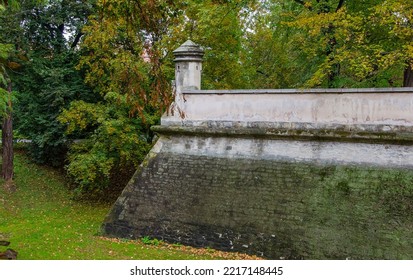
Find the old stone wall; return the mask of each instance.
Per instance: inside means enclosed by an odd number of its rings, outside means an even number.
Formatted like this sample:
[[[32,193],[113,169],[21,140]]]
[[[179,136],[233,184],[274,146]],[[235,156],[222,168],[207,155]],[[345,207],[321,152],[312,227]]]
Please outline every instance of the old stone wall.
[[[170,242],[261,255],[268,258],[307,259],[411,259],[413,255],[413,238],[411,231],[413,224],[413,171],[412,166],[413,146],[403,144],[320,141],[266,138],[262,135],[229,137],[223,134],[209,135],[178,131],[170,132],[162,136],[140,169],[136,173],[106,219],[103,227],[106,235],[129,238],[148,236]]]

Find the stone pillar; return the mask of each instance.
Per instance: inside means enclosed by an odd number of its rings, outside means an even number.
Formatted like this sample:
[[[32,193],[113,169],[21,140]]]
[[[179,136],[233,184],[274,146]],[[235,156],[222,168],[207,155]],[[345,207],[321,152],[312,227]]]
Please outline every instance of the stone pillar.
[[[173,52],[175,59],[175,81],[176,93],[180,94],[183,90],[187,89],[192,90],[201,90],[201,82],[202,60],[204,52],[199,46],[190,40],[186,41],[186,42]]]

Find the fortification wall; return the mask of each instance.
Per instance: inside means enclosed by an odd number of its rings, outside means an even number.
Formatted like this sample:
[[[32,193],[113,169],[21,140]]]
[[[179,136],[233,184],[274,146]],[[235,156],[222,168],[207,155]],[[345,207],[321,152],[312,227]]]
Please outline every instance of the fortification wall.
[[[316,127],[330,126],[336,124],[351,126],[362,125],[393,125],[413,126],[413,107],[412,88],[384,88],[380,89],[334,89],[278,90],[188,90],[180,93],[178,101],[174,107],[174,111],[162,118],[162,125],[197,126],[236,126],[249,127],[256,122],[262,125],[274,123],[310,124]]]
[[[197,135],[182,135],[175,133],[160,138],[144,164],[136,173],[113,208],[104,225],[105,234],[127,238],[139,238],[145,236],[182,244],[245,252],[272,258],[342,259],[347,258],[359,258],[400,259],[413,257],[413,239],[411,235],[413,202],[413,171],[411,167],[413,152],[412,146],[402,145],[336,142],[300,141],[261,138],[216,137]]]
[[[103,227],[105,235],[128,238],[152,237],[175,243],[245,252],[271,258],[310,259],[413,259],[413,214],[413,89],[292,90],[220,91],[201,91],[198,73],[188,88],[182,83],[192,79],[183,69],[202,69],[196,65],[182,65],[178,63],[200,63],[199,59],[178,60],[176,101],[169,114],[162,117],[161,125],[153,128],[160,136],[156,144],[124,190],[104,222]],[[178,49],[188,55],[185,48]]]

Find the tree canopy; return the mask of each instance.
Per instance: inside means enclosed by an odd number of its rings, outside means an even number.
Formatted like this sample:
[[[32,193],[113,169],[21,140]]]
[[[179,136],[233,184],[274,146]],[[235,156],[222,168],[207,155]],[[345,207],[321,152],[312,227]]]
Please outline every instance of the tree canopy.
[[[412,52],[410,51],[412,26],[411,15],[413,9],[411,1],[400,0],[380,1],[372,0],[368,1],[324,0],[299,1],[295,1],[298,11],[288,13],[289,18],[284,23],[288,26],[305,32],[306,38],[301,40],[300,49],[309,58],[318,58],[317,66],[311,77],[303,84],[308,87],[360,87],[408,86],[413,85],[409,81],[411,74],[411,60]]]

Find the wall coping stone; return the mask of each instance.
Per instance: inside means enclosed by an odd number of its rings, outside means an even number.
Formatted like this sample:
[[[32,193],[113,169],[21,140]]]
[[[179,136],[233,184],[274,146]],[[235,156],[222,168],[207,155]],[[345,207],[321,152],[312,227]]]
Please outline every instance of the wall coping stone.
[[[236,125],[231,127],[203,126],[163,126],[165,125],[152,126],[152,130],[157,133],[163,135],[190,135],[216,137],[230,137],[253,138],[278,139],[285,139],[311,141],[327,141],[369,143],[400,144],[410,145],[413,144],[413,127],[381,125],[344,125],[340,124],[314,127],[314,123],[271,123],[272,126],[267,126],[260,123],[250,123],[251,127],[237,127]]]
[[[393,88],[337,88],[331,89],[327,88],[305,89],[253,89],[245,90],[247,89],[224,90],[197,90],[187,89],[183,90],[182,94],[193,94],[197,95],[204,94],[215,94],[219,95],[226,94],[316,94],[314,93],[323,94],[336,94],[367,93],[371,93],[375,94],[380,93],[406,93],[410,94],[413,93],[413,87],[395,87]]]

